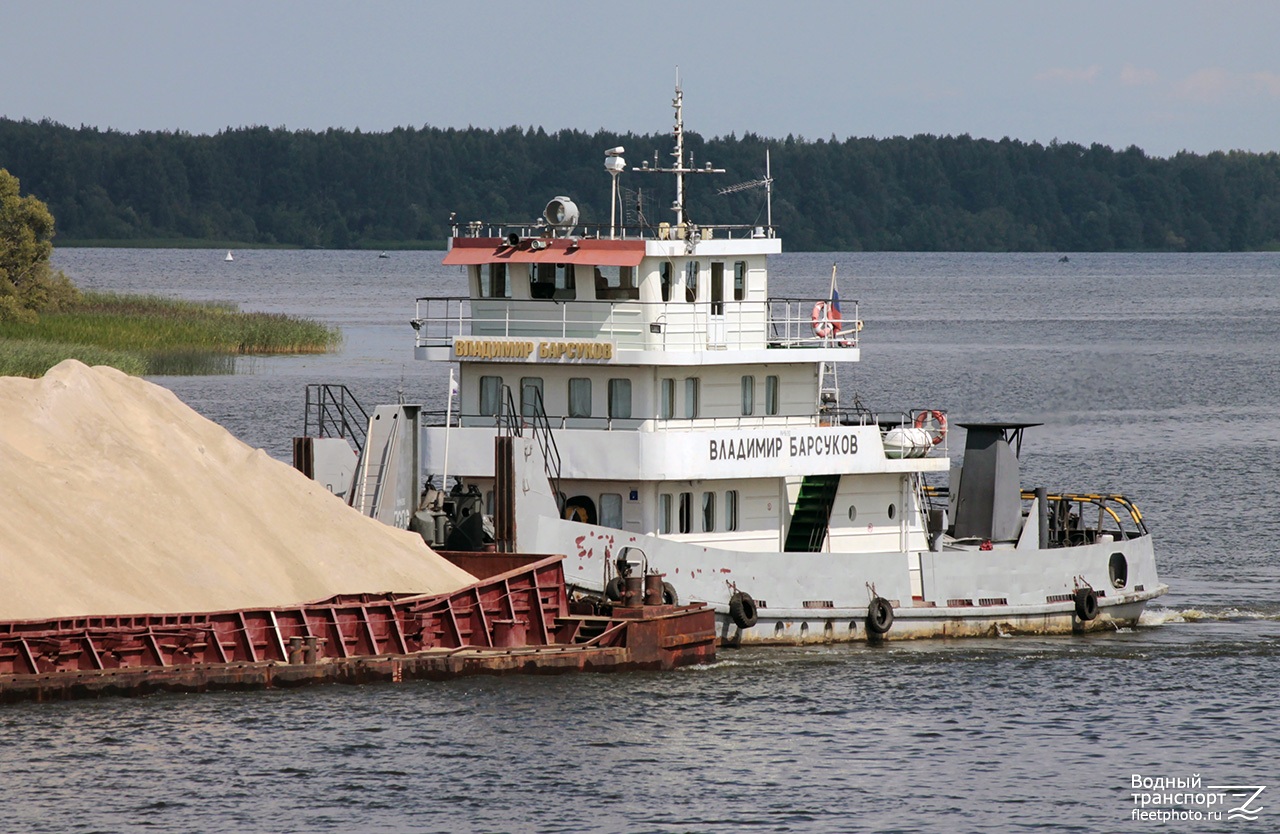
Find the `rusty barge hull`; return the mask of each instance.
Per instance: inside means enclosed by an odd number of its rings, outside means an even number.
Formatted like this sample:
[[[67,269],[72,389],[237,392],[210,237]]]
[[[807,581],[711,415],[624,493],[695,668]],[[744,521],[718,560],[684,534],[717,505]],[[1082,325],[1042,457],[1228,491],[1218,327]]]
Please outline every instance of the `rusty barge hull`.
[[[646,606],[583,614],[572,613],[560,557],[533,557],[510,554],[446,554],[482,580],[452,594],[425,596],[397,594],[346,595],[296,606],[182,614],[163,614],[0,622],[0,702],[56,700],[144,694],[161,691],[192,692],[294,687],[312,684],[395,682],[486,674],[555,674],[578,671],[663,670],[715,660],[714,611],[704,606]]]

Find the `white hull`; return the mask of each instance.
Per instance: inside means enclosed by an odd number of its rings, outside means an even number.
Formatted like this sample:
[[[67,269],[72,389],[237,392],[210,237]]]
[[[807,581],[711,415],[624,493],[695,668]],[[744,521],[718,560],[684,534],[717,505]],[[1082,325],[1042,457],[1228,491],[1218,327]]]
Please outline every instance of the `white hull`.
[[[946,637],[991,637],[1024,634],[1067,634],[1134,626],[1147,602],[1168,591],[1157,577],[1151,537],[1065,548],[866,553],[765,553],[728,551],[548,517],[522,517],[522,551],[566,553],[565,575],[571,585],[600,594],[614,558],[623,547],[637,547],[646,555],[649,569],[665,574],[683,601],[704,601],[716,610],[720,640],[727,644],[793,644]],[[867,619],[872,590],[894,607],[893,625],[884,636],[868,632]],[[731,619],[729,601],[735,590],[749,593],[760,605],[755,625],[744,628]],[[1099,614],[1087,623],[1078,616],[1072,594],[1080,586],[1097,589]],[[1128,572],[1123,588],[1115,588],[1108,567],[1115,553],[1123,554]],[[919,561],[920,594],[912,594],[912,567]]]

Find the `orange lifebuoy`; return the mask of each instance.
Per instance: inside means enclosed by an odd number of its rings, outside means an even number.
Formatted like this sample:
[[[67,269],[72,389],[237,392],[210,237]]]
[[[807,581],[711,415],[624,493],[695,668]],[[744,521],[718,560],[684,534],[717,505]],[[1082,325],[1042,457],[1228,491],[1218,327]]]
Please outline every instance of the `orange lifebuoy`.
[[[922,410],[917,415],[914,421],[915,428],[927,430],[932,436],[932,442],[936,445],[944,439],[947,433],[947,420],[944,412],[937,410]]]
[[[819,301],[814,304],[811,318],[814,334],[821,338],[829,338],[839,332],[842,318],[840,311],[827,301]]]

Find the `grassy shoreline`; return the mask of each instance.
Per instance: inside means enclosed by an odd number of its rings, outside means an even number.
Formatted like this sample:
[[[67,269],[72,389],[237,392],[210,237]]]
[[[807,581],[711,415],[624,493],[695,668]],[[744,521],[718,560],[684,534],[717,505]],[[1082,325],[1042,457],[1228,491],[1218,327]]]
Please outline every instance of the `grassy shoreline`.
[[[158,297],[86,292],[80,301],[66,311],[42,314],[36,323],[0,321],[0,375],[37,377],[64,359],[75,358],[90,364],[107,364],[134,375],[190,375],[234,373],[236,356],[325,353],[341,344],[341,332],[314,321],[277,314],[240,312],[231,304],[189,302]]]

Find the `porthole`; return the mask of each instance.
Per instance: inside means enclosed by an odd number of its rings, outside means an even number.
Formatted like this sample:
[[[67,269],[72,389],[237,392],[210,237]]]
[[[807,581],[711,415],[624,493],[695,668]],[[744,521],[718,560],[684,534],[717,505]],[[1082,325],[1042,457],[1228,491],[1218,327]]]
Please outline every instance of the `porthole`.
[[[896,505],[891,503],[888,507],[888,517],[891,521],[896,517]]]
[[[1109,573],[1112,584],[1114,588],[1119,589],[1123,588],[1127,584],[1128,574],[1128,569],[1127,560],[1124,554],[1119,552],[1115,552],[1111,554],[1109,562]]]
[[[855,505],[850,505],[848,512],[848,517],[851,522],[856,521],[857,511]]]

